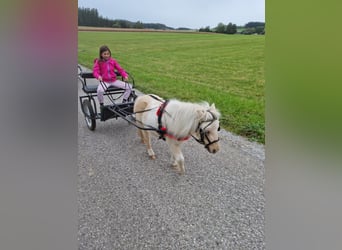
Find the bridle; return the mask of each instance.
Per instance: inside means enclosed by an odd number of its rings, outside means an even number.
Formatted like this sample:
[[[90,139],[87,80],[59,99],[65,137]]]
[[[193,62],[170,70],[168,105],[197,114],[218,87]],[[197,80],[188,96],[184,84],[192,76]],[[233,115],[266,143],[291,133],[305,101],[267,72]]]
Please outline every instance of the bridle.
[[[199,131],[200,137],[200,139],[197,138],[192,135],[193,138],[199,143],[203,145],[207,149],[210,145],[215,143],[219,141],[219,137],[217,140],[211,141],[210,140],[208,136],[208,132],[206,130],[214,121],[218,120],[216,116],[211,111],[207,110],[212,116],[212,119],[208,120],[201,121],[198,125],[196,132]],[[209,123],[203,128],[200,126],[204,123],[208,123],[207,122]],[[206,145],[205,140],[205,138],[208,142]],[[220,127],[219,126],[218,131],[220,131]]]

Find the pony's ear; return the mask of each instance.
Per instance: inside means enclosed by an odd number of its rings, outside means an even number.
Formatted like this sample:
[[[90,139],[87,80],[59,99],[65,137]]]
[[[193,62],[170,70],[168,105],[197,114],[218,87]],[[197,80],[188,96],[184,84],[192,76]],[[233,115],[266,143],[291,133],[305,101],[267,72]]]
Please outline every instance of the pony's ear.
[[[198,110],[197,111],[197,118],[200,120],[205,117],[206,111],[202,109]]]
[[[213,109],[211,110],[216,109],[214,102],[210,107],[210,109]]]

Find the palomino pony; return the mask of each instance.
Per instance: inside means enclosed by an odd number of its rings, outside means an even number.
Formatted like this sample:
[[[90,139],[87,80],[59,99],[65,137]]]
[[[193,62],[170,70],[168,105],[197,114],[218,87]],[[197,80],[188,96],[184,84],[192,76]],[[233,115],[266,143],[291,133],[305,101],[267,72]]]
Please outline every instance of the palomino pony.
[[[207,150],[211,153],[216,153],[220,149],[218,133],[219,129],[219,118],[220,114],[216,109],[214,103],[210,106],[206,102],[194,104],[194,103],[183,102],[176,100],[168,100],[166,101],[155,95],[144,95],[138,97],[135,101],[134,110],[136,122],[142,124],[143,129],[139,129],[138,133],[142,141],[147,147],[147,152],[151,159],[155,159],[155,154],[151,146],[150,131],[158,135],[167,142],[171,153],[171,164],[179,174],[184,174],[184,157],[181,151],[181,144],[192,136],[195,140],[204,145]]]

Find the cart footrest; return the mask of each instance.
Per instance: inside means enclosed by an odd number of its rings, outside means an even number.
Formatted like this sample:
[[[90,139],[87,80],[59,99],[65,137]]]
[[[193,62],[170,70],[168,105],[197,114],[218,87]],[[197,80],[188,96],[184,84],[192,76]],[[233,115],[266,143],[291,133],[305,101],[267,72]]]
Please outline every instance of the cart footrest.
[[[133,110],[134,102],[126,102],[128,103],[123,103],[112,105],[105,105],[102,109],[103,114],[101,116],[101,121],[104,121],[113,118],[121,117],[125,117],[132,114],[133,112]]]

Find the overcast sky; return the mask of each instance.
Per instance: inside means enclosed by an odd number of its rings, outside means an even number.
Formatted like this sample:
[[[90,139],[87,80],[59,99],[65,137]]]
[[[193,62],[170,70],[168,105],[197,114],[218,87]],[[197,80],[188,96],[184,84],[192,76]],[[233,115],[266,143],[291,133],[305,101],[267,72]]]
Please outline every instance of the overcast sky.
[[[251,21],[256,21],[265,22],[265,0],[78,0],[78,7],[96,8],[101,16],[110,19],[123,19],[134,22],[139,21],[146,23],[161,23],[174,28],[184,27],[189,28],[198,29],[202,27],[210,26],[210,28],[216,27],[219,22],[226,24],[231,23],[241,26]]]

